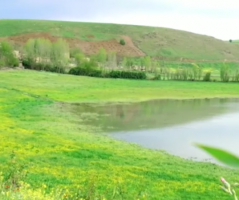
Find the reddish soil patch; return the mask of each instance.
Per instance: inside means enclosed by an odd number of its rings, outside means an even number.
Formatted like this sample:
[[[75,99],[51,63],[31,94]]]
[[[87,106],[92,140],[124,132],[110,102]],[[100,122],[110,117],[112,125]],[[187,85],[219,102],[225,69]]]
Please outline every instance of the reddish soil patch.
[[[97,53],[100,48],[104,48],[107,51],[115,52],[120,56],[128,56],[132,57],[143,56],[145,55],[140,49],[135,46],[130,37],[126,36],[122,36],[126,43],[125,45],[122,45],[115,39],[104,41],[83,41],[78,39],[70,38],[62,38],[64,39],[68,42],[71,47],[79,48],[86,54],[92,54]],[[8,37],[4,38],[0,38],[0,40],[5,39],[6,39],[15,43],[19,45],[22,45],[26,43],[29,39],[44,38],[48,39],[53,42],[54,42],[61,37],[59,37],[53,36],[48,33],[29,33],[31,34],[26,34]],[[87,35],[90,37],[95,37],[92,35]]]
[[[87,38],[94,38],[94,35],[87,35]]]

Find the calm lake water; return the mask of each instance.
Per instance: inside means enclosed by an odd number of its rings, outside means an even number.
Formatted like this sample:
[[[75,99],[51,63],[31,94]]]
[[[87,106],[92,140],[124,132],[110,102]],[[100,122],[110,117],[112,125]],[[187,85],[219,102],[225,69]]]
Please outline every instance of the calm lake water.
[[[104,105],[86,104],[74,105],[72,110],[82,117],[83,123],[99,127],[104,131],[110,134],[113,138],[133,143],[136,143],[142,146],[153,149],[164,150],[171,154],[194,160],[214,161],[210,156],[201,150],[193,146],[194,142],[221,148],[229,151],[235,154],[239,155],[239,99],[204,99],[202,100],[157,100],[137,103],[121,104],[110,104]]]

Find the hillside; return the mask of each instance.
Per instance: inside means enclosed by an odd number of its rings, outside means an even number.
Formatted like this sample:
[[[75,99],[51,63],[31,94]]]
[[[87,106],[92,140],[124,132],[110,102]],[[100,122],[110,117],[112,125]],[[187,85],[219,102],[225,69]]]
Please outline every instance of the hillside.
[[[107,51],[114,51],[123,56],[142,56],[147,55],[167,60],[188,61],[221,61],[225,60],[235,61],[239,61],[239,44],[226,41],[219,40],[209,36],[201,35],[183,31],[165,28],[152,27],[129,25],[105,24],[101,23],[68,22],[55,21],[22,20],[0,20],[0,40],[8,38],[18,44],[22,44],[30,38],[45,37],[54,41],[59,37],[63,37],[69,42],[72,47],[80,47],[84,53],[91,54],[97,52],[100,47],[104,47]],[[120,45],[119,41],[122,37],[126,42],[125,46]]]

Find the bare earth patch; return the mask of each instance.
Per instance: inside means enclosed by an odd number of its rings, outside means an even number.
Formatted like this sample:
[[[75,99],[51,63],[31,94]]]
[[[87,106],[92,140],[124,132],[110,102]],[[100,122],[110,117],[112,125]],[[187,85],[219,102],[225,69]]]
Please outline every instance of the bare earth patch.
[[[11,67],[2,67],[1,69],[0,67],[0,71],[7,71],[20,70],[24,70],[24,67],[13,67],[15,68]]]
[[[123,56],[128,56],[132,57],[143,56],[145,55],[145,53],[135,46],[130,37],[126,36],[122,36],[126,43],[125,45],[121,45],[116,39],[113,39],[105,41],[83,41],[78,39],[70,38],[62,38],[67,41],[71,47],[74,47],[79,48],[86,54],[92,54],[97,53],[100,48],[104,48],[107,51],[114,52],[118,54],[116,55]],[[54,42],[61,37],[52,36],[51,34],[47,33],[31,33],[29,34],[25,34],[3,38],[0,38],[0,40],[7,39],[14,42],[15,43],[21,45],[25,44],[29,39],[43,38],[48,39],[53,42]],[[88,38],[93,38],[94,36],[92,35],[88,35]]]

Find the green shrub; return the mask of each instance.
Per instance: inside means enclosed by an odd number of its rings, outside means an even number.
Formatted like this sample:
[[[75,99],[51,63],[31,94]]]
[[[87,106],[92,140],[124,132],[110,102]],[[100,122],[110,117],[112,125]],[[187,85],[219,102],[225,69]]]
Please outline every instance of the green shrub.
[[[65,74],[66,72],[65,68],[64,67],[52,66],[47,66],[50,68],[45,68],[41,70],[47,71],[59,73]]]
[[[211,72],[206,72],[203,78],[203,81],[210,81],[211,79]]]
[[[126,71],[112,70],[114,71],[110,71],[107,75],[107,77],[112,78],[119,78],[134,79],[146,79],[146,75],[145,72],[138,72]]]
[[[80,67],[73,67],[75,68],[71,68],[69,72],[69,74],[76,75],[88,76],[97,77],[101,77],[103,76],[102,71],[102,70],[92,68]]]
[[[23,59],[22,61],[22,65],[27,69],[31,69],[31,61],[28,59]]]
[[[96,69],[91,69],[88,74],[88,76],[97,77],[103,77],[102,70]]]
[[[95,60],[91,60],[87,61],[89,60],[84,60],[80,65],[80,67],[88,69],[94,69],[98,68],[98,65],[96,61]]]
[[[108,72],[106,76],[109,78],[121,78],[121,76],[122,78],[121,73],[123,71],[113,70],[109,72],[109,74]]]
[[[66,73],[65,68],[63,67],[54,66],[53,64],[49,63],[45,64],[41,63],[38,63],[32,64],[32,62],[26,59],[25,58],[22,62],[22,65],[27,69],[31,69],[41,71],[41,70],[46,71],[60,73]]]
[[[161,80],[162,79],[160,74],[159,74],[155,75],[156,76],[152,79],[155,80]]]
[[[146,79],[146,74],[143,72],[135,72],[125,71],[113,70],[108,72],[93,68],[81,67],[81,66],[79,67],[75,67],[70,69],[69,74],[76,75],[88,76],[97,77],[113,78],[117,78],[134,79]]]
[[[126,43],[124,39],[120,39],[120,43],[121,45],[125,45]]]

